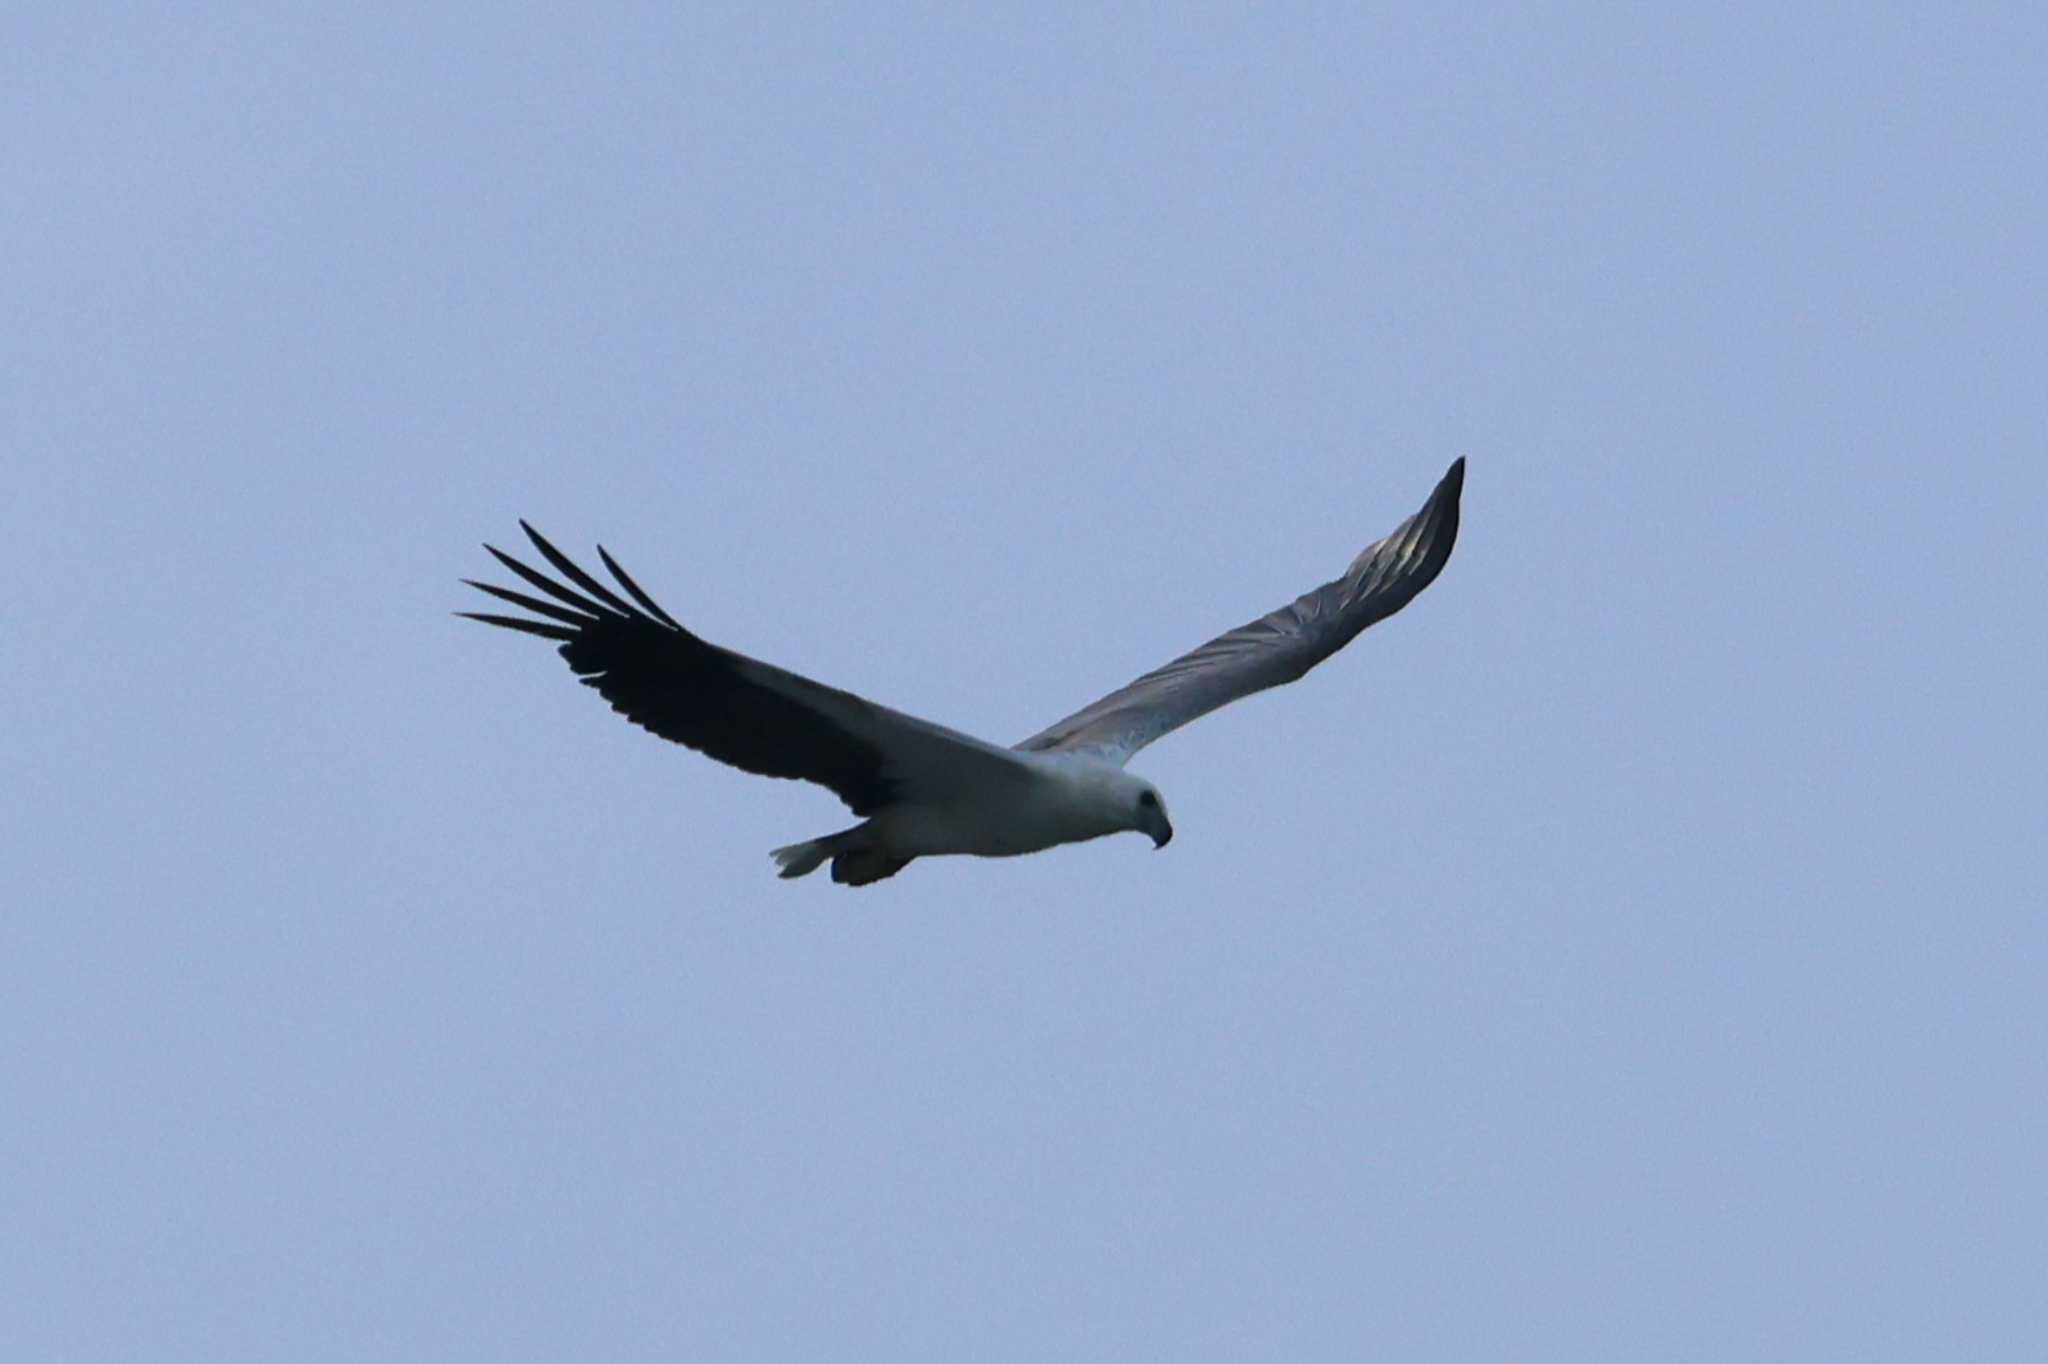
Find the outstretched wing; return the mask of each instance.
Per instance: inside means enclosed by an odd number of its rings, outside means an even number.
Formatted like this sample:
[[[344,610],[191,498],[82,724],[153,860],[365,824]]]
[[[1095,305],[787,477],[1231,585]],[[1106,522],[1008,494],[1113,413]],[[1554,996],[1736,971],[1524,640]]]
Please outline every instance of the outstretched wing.
[[[599,555],[625,597],[583,570],[522,521],[530,541],[567,585],[486,544],[498,561],[548,599],[480,582],[463,581],[540,619],[471,612],[458,615],[560,642],[560,653],[576,673],[633,723],[731,766],[762,775],[815,782],[834,791],[856,814],[865,815],[901,800],[938,801],[1031,781],[1034,770],[1018,754],[706,642],[675,621],[600,546]]]
[[[1234,700],[1295,680],[1346,645],[1365,628],[1401,609],[1435,579],[1450,555],[1457,532],[1465,463],[1460,457],[1451,466],[1423,507],[1385,538],[1365,549],[1341,577],[1144,675],[1017,745],[1021,751],[1080,750],[1119,764],[1159,737]]]

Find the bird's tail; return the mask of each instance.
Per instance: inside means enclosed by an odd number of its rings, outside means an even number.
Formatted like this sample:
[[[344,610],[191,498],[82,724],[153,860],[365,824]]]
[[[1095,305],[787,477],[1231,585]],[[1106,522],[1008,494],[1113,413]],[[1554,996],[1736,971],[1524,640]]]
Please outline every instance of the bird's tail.
[[[871,845],[866,824],[827,836],[775,849],[771,853],[783,879],[802,877],[816,870],[829,859],[832,863],[832,879],[837,883],[860,886],[892,876],[912,859],[889,856]]]
[[[778,866],[778,874],[781,878],[790,879],[804,876],[816,870],[832,855],[832,838],[821,838],[777,848],[770,854]]]

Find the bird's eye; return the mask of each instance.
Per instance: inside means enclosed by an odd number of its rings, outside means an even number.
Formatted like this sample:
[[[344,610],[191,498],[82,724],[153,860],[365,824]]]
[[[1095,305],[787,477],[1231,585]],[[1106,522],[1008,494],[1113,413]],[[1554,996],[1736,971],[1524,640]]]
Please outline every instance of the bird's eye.
[[[1148,791],[1141,793],[1139,799],[1139,804],[1143,807],[1151,808],[1157,805],[1157,799],[1154,793]]]

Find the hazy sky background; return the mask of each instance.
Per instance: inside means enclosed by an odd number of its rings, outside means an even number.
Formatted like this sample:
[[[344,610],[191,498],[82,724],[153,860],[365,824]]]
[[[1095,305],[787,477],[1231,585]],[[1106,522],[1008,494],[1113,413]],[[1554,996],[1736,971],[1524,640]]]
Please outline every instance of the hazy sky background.
[[[2043,930],[2048,688],[2048,20],[2038,6],[1724,6],[1689,18],[1637,6],[933,8],[655,5],[571,9],[14,6],[0,23],[0,567],[0,1355],[11,1360],[2038,1359],[2048,1331],[2048,933]],[[1460,547],[1433,589],[1301,684],[1217,714],[1140,755],[1179,828],[1165,853],[1135,835],[1015,861],[930,860],[869,891],[774,879],[766,850],[845,822],[828,793],[726,771],[619,722],[541,644],[450,618],[524,515],[579,554],[601,539],[669,609],[711,639],[1008,742],[1327,577],[1417,506],[1456,455],[1471,459]]]

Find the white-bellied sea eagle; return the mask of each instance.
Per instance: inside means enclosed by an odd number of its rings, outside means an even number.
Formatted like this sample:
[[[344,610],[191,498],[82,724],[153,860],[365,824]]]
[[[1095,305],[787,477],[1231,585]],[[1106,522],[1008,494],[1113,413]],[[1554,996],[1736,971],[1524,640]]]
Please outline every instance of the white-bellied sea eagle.
[[[783,878],[803,876],[830,859],[833,881],[860,886],[894,875],[916,857],[947,854],[1016,855],[1123,831],[1143,832],[1162,848],[1174,834],[1158,790],[1123,767],[1138,750],[1167,733],[1236,699],[1297,679],[1372,624],[1398,611],[1434,580],[1450,556],[1457,531],[1465,461],[1453,463],[1422,508],[1385,538],[1366,548],[1340,577],[1173,660],[1008,749],[908,715],[704,641],[671,618],[601,546],[597,552],[624,596],[581,569],[522,520],[532,544],[566,584],[486,545],[499,562],[550,600],[471,580],[464,581],[541,619],[463,612],[469,618],[555,640],[572,670],[631,721],[724,763],[758,774],[811,781],[833,790],[864,822],[844,831],[773,850]]]

